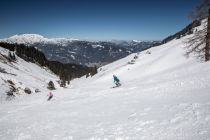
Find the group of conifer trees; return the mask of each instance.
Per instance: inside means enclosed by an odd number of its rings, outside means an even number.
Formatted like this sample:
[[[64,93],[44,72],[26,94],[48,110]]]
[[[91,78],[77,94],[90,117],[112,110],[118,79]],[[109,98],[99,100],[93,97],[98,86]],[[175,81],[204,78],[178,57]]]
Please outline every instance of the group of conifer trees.
[[[26,61],[30,62],[35,63],[43,67],[47,67],[48,68],[54,73],[60,77],[60,81],[59,81],[61,86],[65,88],[66,84],[70,84],[70,81],[75,78],[78,78],[84,75],[88,75],[92,76],[96,74],[97,72],[97,67],[90,67],[74,64],[64,64],[60,62],[56,61],[51,61],[47,60],[47,59],[43,53],[36,48],[32,47],[29,47],[23,44],[13,44],[2,42],[0,42],[0,46],[4,48],[8,49],[12,52],[9,52],[9,57],[13,58],[15,57],[14,53],[15,51],[15,54]]]

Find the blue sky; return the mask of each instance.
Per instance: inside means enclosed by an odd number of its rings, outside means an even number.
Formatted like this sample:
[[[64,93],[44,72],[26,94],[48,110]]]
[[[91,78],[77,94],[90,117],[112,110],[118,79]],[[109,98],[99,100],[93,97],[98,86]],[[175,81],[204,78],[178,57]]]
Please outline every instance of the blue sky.
[[[129,40],[133,39],[142,40],[160,40],[167,36],[176,32],[184,27],[191,22],[188,18],[188,14],[199,2],[199,0],[177,0],[173,1],[169,0],[156,0],[152,1],[148,0],[78,0],[7,0],[1,0],[0,3],[1,6],[0,11],[0,38],[5,38],[14,35],[14,34],[29,33],[41,34],[47,37],[68,37],[89,40],[109,40],[113,39],[122,40]]]

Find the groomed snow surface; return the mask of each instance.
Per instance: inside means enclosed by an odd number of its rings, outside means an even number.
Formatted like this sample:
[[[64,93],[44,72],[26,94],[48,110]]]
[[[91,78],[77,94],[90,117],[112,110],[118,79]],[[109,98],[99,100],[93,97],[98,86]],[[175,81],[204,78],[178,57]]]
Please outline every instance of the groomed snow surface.
[[[70,86],[64,89],[62,88],[53,91],[54,97],[51,101],[47,101],[46,92],[24,96],[24,98],[16,97],[16,100],[0,103],[0,139],[3,140],[210,140],[210,62],[205,63],[191,57],[187,60],[184,56],[184,38],[178,40],[174,40],[161,46],[155,47],[140,53],[134,64],[128,64],[133,58],[135,53],[125,58],[105,66],[100,69],[98,74],[92,77],[86,79],[85,77],[72,81]],[[111,88],[114,86],[112,76],[113,74],[117,75],[122,82],[122,86],[117,88]]]

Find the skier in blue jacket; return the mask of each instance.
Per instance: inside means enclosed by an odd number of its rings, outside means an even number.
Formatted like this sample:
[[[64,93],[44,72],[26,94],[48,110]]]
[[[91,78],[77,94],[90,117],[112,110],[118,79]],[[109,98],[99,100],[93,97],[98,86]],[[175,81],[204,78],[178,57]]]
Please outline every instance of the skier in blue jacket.
[[[114,82],[116,85],[117,86],[121,86],[119,78],[115,75],[113,75]]]

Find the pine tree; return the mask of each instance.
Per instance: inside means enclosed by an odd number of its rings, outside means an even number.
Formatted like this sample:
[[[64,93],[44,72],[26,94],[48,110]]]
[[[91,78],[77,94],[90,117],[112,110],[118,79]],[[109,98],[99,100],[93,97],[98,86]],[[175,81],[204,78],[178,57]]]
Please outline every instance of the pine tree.
[[[210,6],[208,5],[209,1],[210,0],[204,0],[203,3],[196,7],[195,12],[194,10],[191,14],[192,19],[195,20],[201,20],[207,17],[208,15],[208,19],[205,24],[204,22],[205,25],[203,29],[195,32],[193,36],[188,39],[186,43],[187,44],[186,49],[186,56],[188,56],[193,53],[197,55],[197,57],[202,59],[205,61],[209,61],[210,57],[209,46],[210,48]]]

